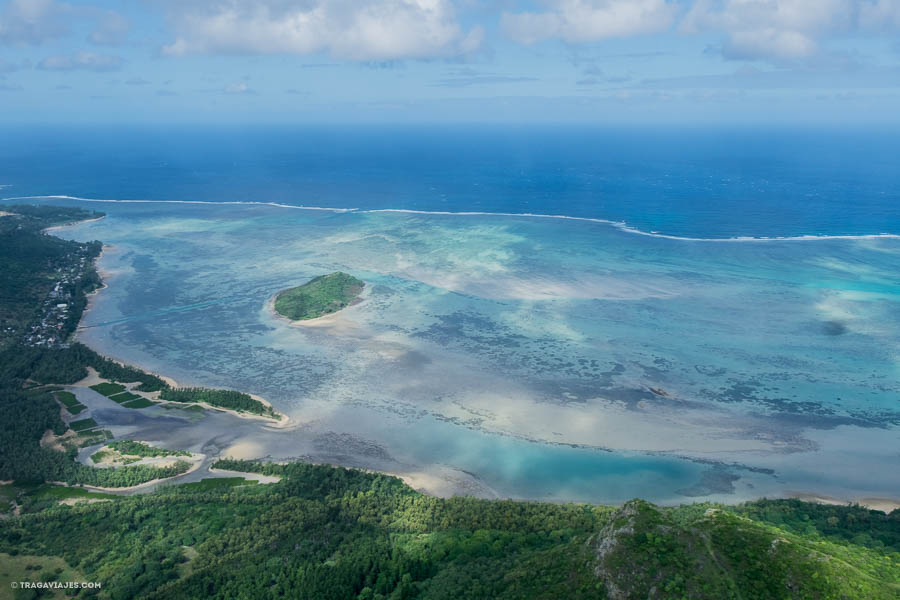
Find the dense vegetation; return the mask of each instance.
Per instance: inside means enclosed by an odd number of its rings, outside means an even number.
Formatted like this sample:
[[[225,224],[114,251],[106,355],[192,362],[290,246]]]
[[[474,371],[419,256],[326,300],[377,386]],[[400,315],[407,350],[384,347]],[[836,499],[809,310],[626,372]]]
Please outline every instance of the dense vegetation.
[[[107,444],[107,448],[115,451],[123,455],[131,456],[150,457],[181,456],[190,456],[189,452],[177,450],[170,450],[154,447],[142,442],[130,440],[120,440]]]
[[[459,498],[441,499],[420,495],[392,477],[340,468],[293,463],[284,466],[223,460],[217,467],[281,475],[279,484],[243,485],[233,479],[167,487],[153,494],[122,498],[98,504],[50,508],[0,522],[0,552],[60,557],[90,580],[101,580],[103,598],[193,599],[198,598],[434,599],[533,598],[662,598],[754,599],[897,598],[900,569],[897,555],[825,538],[818,530],[799,535],[746,516],[756,505],[734,509],[705,505],[664,509],[636,500],[620,508]],[[897,516],[869,522],[869,535],[877,537],[896,529]],[[859,507],[838,507],[843,517],[868,513]],[[791,505],[773,500],[765,505],[766,509]]]
[[[331,274],[319,276],[300,286],[279,293],[275,300],[274,306],[277,313],[292,320],[308,320],[332,313],[345,307],[355,300],[365,285],[362,281],[342,272],[336,272]]]
[[[78,445],[105,440],[108,434],[84,418],[84,432],[57,439],[64,452],[39,443],[46,430],[60,436],[67,431],[56,398],[68,407],[74,399],[45,384],[78,382],[92,366],[104,377],[121,382],[140,382],[139,390],[158,391],[175,402],[225,402],[238,409],[249,395],[215,390],[174,390],[154,376],[103,358],[80,344],[48,349],[9,343],[0,352],[0,480],[15,480],[0,487],[0,581],[47,578],[102,582],[101,597],[110,599],[287,598],[379,600],[508,598],[513,599],[839,599],[900,597],[900,510],[887,515],[855,506],[823,506],[792,500],[765,500],[734,507],[705,504],[664,509],[636,499],[622,507],[425,497],[388,475],[300,463],[270,464],[230,460],[218,461],[217,468],[279,476],[280,482],[262,485],[232,477],[164,487],[151,494],[119,497],[45,484],[50,481],[122,487],[187,470],[185,461],[164,469],[135,465],[103,469],[84,466],[74,460]],[[31,247],[56,244],[39,230],[59,220],[74,220],[72,212],[49,210],[11,230],[17,236],[28,227]],[[126,456],[158,456],[162,451],[127,439],[109,444],[110,449]],[[27,321],[26,310],[13,302],[0,311],[16,323]],[[26,268],[17,275],[21,291],[38,295],[39,283],[27,281]],[[38,279],[49,251],[34,253],[32,271]],[[15,598],[34,598],[33,590],[16,590]],[[108,385],[101,392],[113,396],[124,386]],[[12,251],[22,265],[31,255]],[[93,504],[62,505],[72,500],[92,500]],[[0,253],[12,248],[4,239]]]
[[[0,369],[4,376],[41,383],[73,384],[87,376],[87,367],[93,367],[101,377],[122,382],[140,382],[137,390],[150,392],[162,390],[167,387],[164,381],[155,376],[130,366],[126,366],[98,354],[82,344],[75,342],[64,348],[44,348],[15,345],[0,353]]]
[[[247,394],[231,390],[224,390],[204,388],[174,388],[166,387],[160,394],[160,400],[184,403],[192,403],[201,402],[209,405],[242,412],[247,412],[278,419],[278,414],[270,407]]]
[[[164,382],[150,375],[107,359],[80,344],[50,347],[29,346],[23,342],[25,332],[40,314],[36,312],[58,281],[59,275],[86,264],[88,273],[70,301],[69,316],[60,335],[68,335],[76,326],[83,310],[87,291],[99,283],[89,262],[99,252],[100,242],[85,244],[64,240],[42,233],[43,228],[101,215],[79,209],[14,206],[4,209],[17,215],[0,218],[0,317],[4,328],[0,352],[0,480],[35,481],[53,481],[109,487],[128,486],[183,472],[188,468],[187,462],[164,469],[137,466],[120,469],[95,469],[76,462],[74,458],[79,446],[107,439],[106,432],[94,429],[98,424],[91,418],[72,422],[72,428],[82,432],[61,442],[65,451],[42,446],[40,442],[46,430],[61,436],[67,430],[54,395],[68,407],[80,407],[69,394],[39,384],[54,383],[73,383],[85,377],[89,365],[103,376],[123,381],[140,381],[144,389],[162,389]]]
[[[80,464],[74,460],[79,444],[77,436],[67,445],[65,452],[42,446],[40,441],[45,431],[50,430],[58,436],[66,432],[66,426],[61,419],[59,406],[50,392],[22,390],[11,386],[8,381],[0,381],[0,480],[35,481],[61,481],[70,484],[80,484],[104,487],[121,487],[134,485],[162,477],[169,477],[186,471],[190,465],[184,463],[164,468],[137,466],[124,467],[119,469],[97,469]],[[75,426],[79,429],[91,429],[97,425],[92,419],[88,419]]]
[[[40,316],[42,306],[59,279],[61,271],[76,264],[81,257],[91,260],[99,254],[101,247],[99,242],[83,244],[43,234],[42,230],[48,227],[101,216],[103,214],[84,210],[41,206],[5,205],[1,209],[14,215],[0,217],[0,327],[0,351],[19,341],[27,330]],[[62,286],[63,291],[70,293],[73,299],[60,335],[65,338],[76,328],[86,302],[85,294],[100,285],[99,277],[92,270],[88,277]]]
[[[126,391],[126,386],[117,383],[101,382],[101,383],[90,386],[91,389],[99,393],[108,397],[111,397]]]
[[[54,393],[57,399],[65,406],[67,411],[72,415],[76,415],[85,410],[87,407],[81,404],[73,393],[64,391],[55,391]]]

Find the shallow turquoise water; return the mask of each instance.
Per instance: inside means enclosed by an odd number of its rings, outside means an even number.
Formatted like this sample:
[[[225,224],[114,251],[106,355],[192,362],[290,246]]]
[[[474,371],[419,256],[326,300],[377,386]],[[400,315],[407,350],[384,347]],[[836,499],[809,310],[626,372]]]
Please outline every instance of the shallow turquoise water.
[[[399,463],[423,466],[441,464],[472,473],[502,496],[619,502],[637,495],[666,503],[706,497],[725,499],[797,490],[866,495],[900,495],[900,477],[894,474],[900,419],[900,240],[890,238],[725,242],[684,241],[638,235],[602,223],[505,216],[313,211],[262,205],[90,204],[109,217],[61,233],[114,245],[102,261],[109,285],[86,318],[80,338],[102,352],[172,375],[180,382],[233,387],[262,395],[313,430],[353,435]],[[330,327],[294,328],[270,316],[265,304],[278,291],[334,269],[347,271],[367,281],[370,295]]]

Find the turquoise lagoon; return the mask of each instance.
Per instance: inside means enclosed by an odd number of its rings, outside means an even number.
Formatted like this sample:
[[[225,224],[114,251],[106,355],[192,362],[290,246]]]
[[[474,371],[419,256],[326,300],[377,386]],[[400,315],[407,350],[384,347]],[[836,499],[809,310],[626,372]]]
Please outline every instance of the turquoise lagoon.
[[[900,446],[900,239],[888,236],[771,240],[706,240],[647,235],[601,221],[526,216],[353,210],[314,210],[258,204],[123,202],[92,203],[57,198],[44,201],[105,210],[107,218],[58,232],[80,240],[99,239],[110,245],[100,263],[108,284],[85,317],[79,338],[100,352],[174,377],[179,383],[231,387],[265,396],[299,424],[270,445],[261,436],[258,455],[274,458],[301,457],[405,473],[433,473],[469,484],[454,489],[466,494],[617,503],[636,496],[667,503],[812,492],[846,498],[900,495],[900,476],[896,468]],[[280,290],[338,269],[367,281],[367,300],[323,322],[298,327],[273,317],[266,304]]]

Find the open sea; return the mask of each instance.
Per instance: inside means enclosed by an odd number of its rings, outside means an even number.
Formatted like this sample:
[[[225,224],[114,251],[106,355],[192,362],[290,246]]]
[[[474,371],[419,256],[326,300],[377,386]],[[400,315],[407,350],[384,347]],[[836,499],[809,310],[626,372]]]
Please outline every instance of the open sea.
[[[181,383],[229,387],[262,395],[302,425],[290,435],[320,441],[333,462],[402,472],[452,473],[479,486],[477,494],[539,499],[620,502],[636,496],[664,503],[747,498],[808,492],[844,498],[900,497],[900,215],[900,135],[877,131],[625,130],[560,127],[353,127],[349,128],[6,129],[0,149],[0,194],[7,205],[28,200],[103,210],[107,218],[56,232],[80,240],[99,239],[110,245],[100,263],[108,284],[85,317],[79,339],[108,355],[172,376]],[[323,326],[295,327],[273,317],[265,305],[280,290],[339,269],[367,281],[366,299]],[[281,439],[275,447],[260,441],[259,457],[299,457]]]

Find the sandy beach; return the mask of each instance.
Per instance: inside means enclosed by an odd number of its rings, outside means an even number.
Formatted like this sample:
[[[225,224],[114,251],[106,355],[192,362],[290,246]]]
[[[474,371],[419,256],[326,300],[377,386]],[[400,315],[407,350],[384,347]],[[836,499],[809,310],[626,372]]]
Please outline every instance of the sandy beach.
[[[105,215],[101,215],[103,216],[73,222],[49,227],[43,229],[42,232],[44,233],[48,233],[59,230],[78,225],[99,221],[105,218]],[[6,214],[12,214],[11,212]]]
[[[850,504],[857,504],[873,510],[889,513],[900,508],[900,501],[895,499],[883,498],[863,498],[841,499],[820,495],[808,493],[797,492],[795,493],[790,493],[786,496],[808,502],[812,502],[821,504],[842,506]]]

